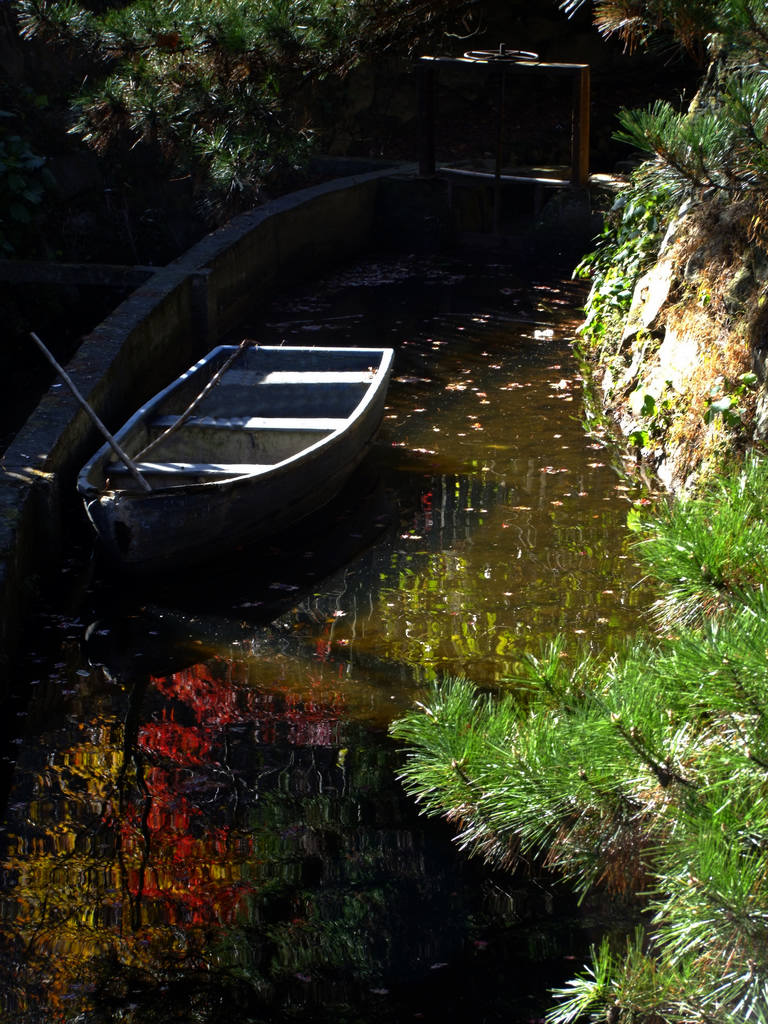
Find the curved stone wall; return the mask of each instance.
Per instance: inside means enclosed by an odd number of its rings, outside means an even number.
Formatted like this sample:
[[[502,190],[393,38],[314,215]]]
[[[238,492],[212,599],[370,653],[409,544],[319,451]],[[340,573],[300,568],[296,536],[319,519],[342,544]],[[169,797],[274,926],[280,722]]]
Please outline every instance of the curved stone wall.
[[[239,323],[243,315],[282,282],[316,274],[318,270],[371,249],[379,231],[382,184],[413,169],[389,167],[368,173],[339,179],[286,196],[240,216],[207,236],[174,262],[158,270],[85,339],[67,369],[93,408],[110,429],[116,429],[138,405],[194,362]],[[5,453],[0,470],[0,698],[9,692],[9,669],[18,650],[20,633],[60,556],[67,519],[77,507],[74,491],[76,473],[101,440],[89,418],[64,386],[53,386]]]

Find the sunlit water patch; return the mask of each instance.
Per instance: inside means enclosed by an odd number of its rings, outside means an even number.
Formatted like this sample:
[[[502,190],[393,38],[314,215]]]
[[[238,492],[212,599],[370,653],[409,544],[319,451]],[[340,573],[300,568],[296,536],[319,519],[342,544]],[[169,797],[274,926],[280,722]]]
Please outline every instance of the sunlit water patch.
[[[385,729],[433,679],[463,673],[483,686],[512,687],[520,659],[560,632],[573,652],[580,643],[608,654],[631,634],[647,602],[626,538],[627,486],[616,476],[601,440],[584,432],[580,382],[570,349],[580,295],[558,282],[523,286],[504,269],[403,262],[362,267],[279,303],[245,332],[263,342],[392,344],[397,354],[385,421],[374,452],[337,501],[297,531],[176,580],[127,585],[104,573],[81,601],[72,595],[48,619],[56,655],[30,668],[30,698],[10,749],[16,767],[4,825],[0,1002],[7,1019],[24,1024],[53,1022],[288,1021],[527,1021],[542,1016],[547,987],[569,976],[586,943],[585,917],[549,878],[496,877],[456,856],[447,830],[419,819],[396,781],[398,756]]]

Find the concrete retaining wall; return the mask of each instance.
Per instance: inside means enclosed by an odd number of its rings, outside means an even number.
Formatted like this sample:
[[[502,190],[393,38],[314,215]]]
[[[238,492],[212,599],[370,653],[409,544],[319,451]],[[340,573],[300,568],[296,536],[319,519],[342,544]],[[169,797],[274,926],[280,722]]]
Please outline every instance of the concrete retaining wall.
[[[173,263],[155,273],[86,338],[67,368],[98,415],[114,431],[138,405],[207,351],[238,324],[247,310],[270,294],[278,283],[310,275],[336,261],[347,260],[374,246],[383,183],[411,168],[391,168],[336,180],[288,196],[243,215],[206,237]],[[47,576],[58,562],[67,514],[76,504],[74,489],[76,473],[101,440],[89,418],[62,384],[52,388],[6,452],[0,468],[0,698],[8,693],[10,668],[17,652],[22,626],[32,613]]]

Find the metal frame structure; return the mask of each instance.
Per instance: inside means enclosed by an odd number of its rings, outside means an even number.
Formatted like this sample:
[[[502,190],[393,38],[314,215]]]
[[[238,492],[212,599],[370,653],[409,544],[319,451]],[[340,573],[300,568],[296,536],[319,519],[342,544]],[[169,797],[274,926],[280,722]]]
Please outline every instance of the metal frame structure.
[[[436,126],[437,90],[440,67],[464,67],[469,71],[480,68],[498,77],[498,93],[496,163],[495,172],[464,170],[448,166],[439,168],[455,175],[496,181],[497,194],[502,182],[512,181],[556,185],[587,185],[589,176],[590,100],[590,66],[586,64],[540,62],[535,54],[507,50],[503,44],[498,51],[482,51],[455,58],[420,56],[417,66],[419,83],[419,110],[422,140],[419,167],[420,175],[427,177],[436,175]],[[532,170],[509,173],[502,173],[502,150],[504,135],[504,107],[506,80],[509,75],[570,77],[573,83],[571,97],[571,159],[569,177],[545,176]]]

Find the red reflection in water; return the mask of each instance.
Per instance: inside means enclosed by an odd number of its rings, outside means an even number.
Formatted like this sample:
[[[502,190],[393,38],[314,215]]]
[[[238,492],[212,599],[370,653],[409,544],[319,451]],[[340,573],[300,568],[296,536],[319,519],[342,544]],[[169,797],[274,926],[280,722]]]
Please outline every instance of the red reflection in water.
[[[203,764],[212,757],[223,730],[232,725],[253,724],[255,742],[270,744],[279,741],[295,746],[334,746],[345,700],[341,693],[333,693],[333,704],[290,692],[264,693],[234,684],[231,679],[217,679],[208,665],[202,664],[186,669],[171,676],[152,679],[153,687],[168,701],[153,721],[142,724],[138,740],[140,749],[178,763]],[[184,708],[186,724],[180,724],[177,709],[180,704]],[[227,671],[234,667],[221,664]]]
[[[153,678],[151,697],[163,699],[151,718],[139,726],[136,745],[144,763],[139,781],[120,811],[117,827],[125,873],[123,883],[144,924],[161,923],[166,926],[207,927],[232,924],[246,913],[248,896],[259,888],[260,836],[229,823],[220,824],[222,807],[235,798],[236,779],[227,762],[227,730],[234,726],[250,728],[249,744],[325,747],[337,745],[341,698],[333,704],[288,692],[263,693],[232,682],[233,666],[223,663],[201,664],[166,677]],[[216,669],[227,676],[219,679]]]

